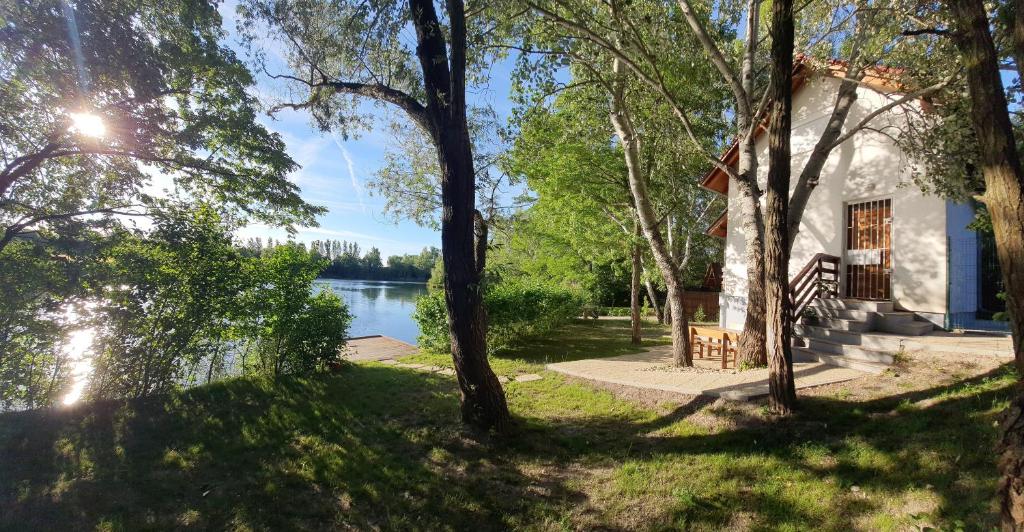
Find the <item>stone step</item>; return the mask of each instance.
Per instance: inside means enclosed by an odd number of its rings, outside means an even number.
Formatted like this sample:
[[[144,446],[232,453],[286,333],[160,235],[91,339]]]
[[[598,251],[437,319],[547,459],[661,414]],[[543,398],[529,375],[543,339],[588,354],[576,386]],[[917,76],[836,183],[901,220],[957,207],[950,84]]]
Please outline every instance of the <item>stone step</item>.
[[[872,312],[863,310],[853,310],[825,307],[817,307],[809,306],[808,308],[815,314],[820,317],[864,321],[869,321],[877,314]]]
[[[833,318],[813,317],[804,317],[803,320],[805,324],[847,331],[864,332],[872,330],[872,323],[867,321],[863,321],[848,319]]]
[[[793,356],[794,362],[820,362],[824,364],[829,365],[849,368],[874,374],[879,374],[885,371],[890,365],[881,363],[858,360],[841,355],[822,353],[816,351],[808,348],[793,346]]]
[[[897,311],[893,312],[877,313],[876,324],[889,323],[902,323],[913,322],[915,319],[915,314],[911,312]]]
[[[866,333],[854,331],[847,331],[805,324],[795,324],[794,333],[796,337],[805,339],[816,338],[843,344],[851,345],[891,352],[897,352],[906,342],[906,338],[900,336],[885,334]]]
[[[856,345],[846,344],[834,341],[811,337],[803,339],[803,346],[816,352],[824,354],[834,354],[861,361],[890,365],[894,362],[894,358],[891,353]]]
[[[860,310],[876,312],[893,312],[893,303],[890,301],[877,301],[850,299],[832,298],[820,298],[811,301],[810,305],[820,307],[848,310]]]
[[[908,320],[904,322],[883,322],[878,325],[878,330],[885,332],[910,336],[919,336],[927,334],[934,330],[934,325],[929,322]]]

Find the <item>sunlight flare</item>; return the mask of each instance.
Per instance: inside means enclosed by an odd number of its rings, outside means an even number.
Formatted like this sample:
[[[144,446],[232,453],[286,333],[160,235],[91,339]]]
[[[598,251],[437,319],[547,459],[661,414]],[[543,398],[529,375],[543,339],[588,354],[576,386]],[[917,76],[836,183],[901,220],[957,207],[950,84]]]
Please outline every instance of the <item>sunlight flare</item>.
[[[97,115],[89,113],[71,113],[72,123],[72,130],[82,135],[91,137],[100,138],[104,136],[106,132],[106,128],[102,118]]]

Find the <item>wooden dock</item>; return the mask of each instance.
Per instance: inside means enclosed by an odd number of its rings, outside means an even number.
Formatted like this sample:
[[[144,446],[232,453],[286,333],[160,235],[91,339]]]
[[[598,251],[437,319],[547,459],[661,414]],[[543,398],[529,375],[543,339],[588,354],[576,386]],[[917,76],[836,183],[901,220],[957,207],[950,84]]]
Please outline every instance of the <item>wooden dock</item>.
[[[405,356],[414,354],[418,352],[418,348],[414,345],[392,338],[380,335],[372,335],[347,339],[346,358],[352,361],[375,361],[399,358]]]

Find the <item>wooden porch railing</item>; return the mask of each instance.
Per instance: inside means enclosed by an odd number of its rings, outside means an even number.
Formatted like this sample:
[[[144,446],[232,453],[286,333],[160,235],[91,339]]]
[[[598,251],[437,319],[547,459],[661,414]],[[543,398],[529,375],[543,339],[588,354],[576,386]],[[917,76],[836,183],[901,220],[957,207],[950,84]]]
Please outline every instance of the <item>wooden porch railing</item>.
[[[792,280],[789,285],[790,299],[791,323],[796,323],[804,310],[811,301],[818,297],[837,297],[838,291],[840,258],[836,256],[818,252]]]

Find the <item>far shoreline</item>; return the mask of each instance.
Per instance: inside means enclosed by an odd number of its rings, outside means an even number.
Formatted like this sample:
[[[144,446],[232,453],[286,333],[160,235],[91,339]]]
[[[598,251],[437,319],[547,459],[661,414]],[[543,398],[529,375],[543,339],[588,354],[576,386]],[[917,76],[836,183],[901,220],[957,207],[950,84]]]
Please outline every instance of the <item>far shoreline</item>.
[[[319,275],[315,280],[339,280],[350,281],[373,282],[393,283],[416,284],[427,284],[430,280],[401,280],[379,279],[351,278],[346,278],[327,276]]]

